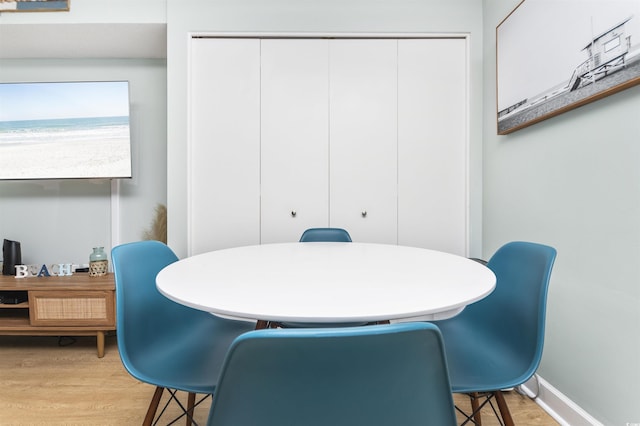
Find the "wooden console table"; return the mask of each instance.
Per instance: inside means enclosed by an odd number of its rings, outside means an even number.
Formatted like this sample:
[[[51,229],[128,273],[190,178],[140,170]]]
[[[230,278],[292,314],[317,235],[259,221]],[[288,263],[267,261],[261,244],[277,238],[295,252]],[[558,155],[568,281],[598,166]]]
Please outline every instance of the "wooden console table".
[[[79,273],[69,276],[31,277],[17,279],[12,276],[0,276],[0,291],[27,291],[28,301],[16,304],[0,304],[0,335],[96,336],[98,357],[104,357],[105,332],[115,330],[115,288],[114,277],[112,273],[98,277],[91,277],[86,273]]]

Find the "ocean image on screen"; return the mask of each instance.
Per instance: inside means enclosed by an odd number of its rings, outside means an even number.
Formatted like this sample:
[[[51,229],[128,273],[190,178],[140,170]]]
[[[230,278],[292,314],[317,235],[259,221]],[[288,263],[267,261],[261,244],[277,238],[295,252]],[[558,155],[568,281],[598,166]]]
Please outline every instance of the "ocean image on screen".
[[[62,83],[0,83],[0,179],[56,179],[79,178],[112,178],[131,177],[131,160],[128,82],[66,82]]]

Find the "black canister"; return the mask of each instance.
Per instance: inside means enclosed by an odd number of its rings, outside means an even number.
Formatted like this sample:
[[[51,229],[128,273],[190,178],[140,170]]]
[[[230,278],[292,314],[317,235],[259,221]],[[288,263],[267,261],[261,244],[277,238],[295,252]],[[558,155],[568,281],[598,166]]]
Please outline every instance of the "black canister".
[[[2,271],[3,275],[15,275],[15,266],[22,264],[21,251],[20,242],[4,239],[3,246],[3,266]]]

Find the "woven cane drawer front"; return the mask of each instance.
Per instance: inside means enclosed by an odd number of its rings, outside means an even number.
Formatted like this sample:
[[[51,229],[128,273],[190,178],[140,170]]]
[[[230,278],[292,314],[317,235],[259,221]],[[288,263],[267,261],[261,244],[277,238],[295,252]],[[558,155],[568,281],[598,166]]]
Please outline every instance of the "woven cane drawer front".
[[[32,326],[115,326],[114,291],[29,291],[30,321]]]

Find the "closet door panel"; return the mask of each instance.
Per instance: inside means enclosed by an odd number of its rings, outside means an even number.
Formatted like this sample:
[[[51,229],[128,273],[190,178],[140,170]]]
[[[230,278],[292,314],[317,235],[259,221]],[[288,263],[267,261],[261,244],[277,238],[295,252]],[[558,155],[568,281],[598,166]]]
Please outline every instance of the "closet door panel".
[[[400,40],[398,50],[398,104],[398,244],[436,249],[465,256],[467,251],[467,86],[466,41],[462,39],[432,39],[428,40]]]
[[[211,250],[259,243],[260,188],[260,42],[255,39],[195,39],[191,41],[189,104],[190,134],[188,148],[189,190],[189,254],[193,255]]]
[[[261,243],[297,241],[304,230],[311,227],[328,227],[328,199],[329,195],[328,158],[329,149],[328,140],[328,41],[321,39],[262,39],[261,112],[261,165],[262,206],[261,211]]]
[[[342,227],[348,230],[355,241],[397,244],[397,40],[333,40],[330,45],[330,225],[336,227]]]

